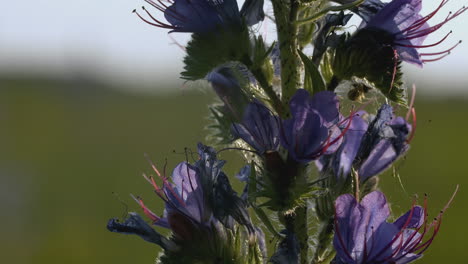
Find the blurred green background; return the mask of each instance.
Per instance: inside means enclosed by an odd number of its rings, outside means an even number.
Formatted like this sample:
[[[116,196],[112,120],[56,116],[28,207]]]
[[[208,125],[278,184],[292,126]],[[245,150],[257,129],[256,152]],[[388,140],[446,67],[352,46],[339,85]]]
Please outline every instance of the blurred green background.
[[[183,153],[184,147],[195,149],[196,142],[205,140],[208,108],[214,97],[208,89],[191,89],[175,87],[173,93],[153,95],[125,92],[122,88],[84,80],[64,80],[0,78],[0,209],[2,228],[0,239],[1,263],[35,264],[66,263],[153,263],[159,248],[138,238],[108,232],[105,226],[109,217],[123,217],[127,211],[139,210],[129,196],[130,192],[142,196],[150,207],[161,213],[161,203],[141,176],[142,172],[150,172],[150,166],[143,156],[146,152],[160,168],[168,160],[168,174],[175,164],[185,159]],[[456,185],[460,183],[460,191],[444,218],[441,231],[425,257],[417,263],[466,263],[468,252],[464,239],[468,237],[468,230],[464,227],[467,215],[464,204],[468,202],[467,191],[466,151],[468,147],[467,101],[454,97],[425,97],[421,91],[416,102],[418,118],[417,132],[410,151],[397,165],[403,187],[398,179],[388,172],[381,177],[382,187],[391,203],[394,213],[398,215],[409,208],[416,194],[422,199],[424,193],[428,193],[430,216],[435,216],[448,200]],[[221,156],[228,161],[226,170],[231,177],[243,165],[233,152]]]

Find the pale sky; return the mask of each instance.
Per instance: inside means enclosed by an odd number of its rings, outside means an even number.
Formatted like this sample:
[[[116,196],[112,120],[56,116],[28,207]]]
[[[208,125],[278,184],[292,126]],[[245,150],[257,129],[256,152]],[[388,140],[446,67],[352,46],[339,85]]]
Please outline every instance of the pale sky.
[[[158,10],[152,9],[142,0],[76,0],[72,1],[56,0],[12,1],[2,0],[2,11],[0,15],[0,72],[55,74],[63,75],[76,74],[76,65],[81,65],[83,73],[89,73],[119,83],[141,81],[160,89],[164,88],[164,84],[177,79],[182,67],[183,50],[173,43],[166,30],[149,26],[137,18],[131,11],[144,5],[156,15],[160,15]],[[441,51],[451,46],[461,39],[465,41],[446,58],[434,63],[426,64],[422,70],[411,65],[404,68],[412,74],[410,79],[425,83],[429,77],[435,77],[431,82],[444,84],[453,80],[468,83],[468,12],[447,24],[435,34],[431,35],[425,43],[429,44],[438,40],[451,30],[454,32],[444,44],[428,51]],[[467,4],[466,0],[451,0],[438,15],[429,21],[434,24],[443,20],[449,11],[455,11],[460,7]],[[439,0],[423,0],[423,14],[427,14],[439,4]],[[183,44],[189,38],[188,34],[175,33],[170,35]],[[454,87],[450,85],[444,88],[452,92]],[[259,27],[259,31],[269,29],[264,25]]]

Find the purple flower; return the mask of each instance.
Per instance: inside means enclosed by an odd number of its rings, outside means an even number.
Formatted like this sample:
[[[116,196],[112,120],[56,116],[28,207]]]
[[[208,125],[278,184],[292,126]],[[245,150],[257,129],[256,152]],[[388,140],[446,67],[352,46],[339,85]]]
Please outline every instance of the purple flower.
[[[194,229],[198,229],[210,226],[212,219],[212,214],[205,202],[200,176],[192,165],[182,161],[174,170],[172,176],[172,183],[169,182],[165,176],[161,176],[158,171],[154,168],[156,172],[163,182],[161,188],[152,177],[146,177],[149,183],[153,185],[155,192],[165,203],[164,217],[159,217],[146,207],[141,198],[136,199],[142,208],[145,215],[149,217],[155,225],[170,229],[180,238],[189,239],[192,235]]]
[[[149,225],[137,214],[131,211],[128,218],[121,224],[117,218],[110,219],[107,225],[107,229],[112,232],[130,235],[137,235],[146,241],[152,243],[159,245],[166,250],[175,250],[177,247],[170,241],[156,231]]]
[[[384,3],[379,0],[366,0],[361,4],[356,7],[352,8],[351,10],[357,14],[362,18],[364,22],[368,22],[376,13],[386,5],[386,3]],[[344,5],[345,4],[350,4],[355,1],[353,0],[335,0],[333,1]]]
[[[272,112],[258,100],[255,100],[247,106],[244,112],[242,123],[233,124],[231,129],[234,136],[241,138],[261,154],[266,152],[278,150],[280,138],[279,133],[280,122],[278,117],[272,114]]]
[[[384,104],[379,110],[376,116],[368,121],[363,117],[369,115],[363,111],[357,112],[352,119],[348,130],[344,136],[344,140],[340,147],[334,154],[324,156],[316,162],[319,170],[324,171],[331,170],[336,177],[346,177],[350,174],[352,166],[357,172],[362,182],[371,177],[377,175],[387,168],[409,149],[408,140],[411,130],[411,126],[401,117],[397,117],[393,114],[393,110],[390,105]]]
[[[337,150],[341,143],[343,134],[337,125],[340,116],[338,110],[339,104],[336,95],[332,92],[327,91],[318,93],[311,97],[307,91],[303,89],[299,89],[291,99],[290,106],[292,118],[283,121],[283,125],[281,133],[281,144],[289,151],[289,155],[296,161],[306,163],[316,159],[325,154],[330,154]]]
[[[438,60],[449,54],[456,45],[451,48],[441,52],[427,53],[419,53],[417,49],[432,47],[437,45],[444,41],[450,33],[436,43],[423,45],[425,38],[430,34],[436,31],[448,22],[467,10],[467,7],[464,7],[455,12],[448,15],[445,20],[433,26],[429,26],[428,22],[449,0],[442,0],[441,4],[432,12],[425,16],[420,15],[421,6],[422,0],[393,0],[378,11],[365,25],[365,29],[378,32],[386,33],[380,37],[383,42],[392,46],[396,51],[401,60],[421,66],[424,62],[428,62]]]
[[[209,208],[210,208],[215,219],[219,220],[226,228],[234,228],[234,220],[241,225],[245,226],[249,232],[254,233],[254,228],[247,210],[247,205],[237,194],[232,188],[226,174],[221,170],[226,161],[218,160],[215,150],[211,147],[198,143],[198,151],[200,159],[193,165],[200,177],[204,192],[204,196]]]
[[[245,93],[241,87],[231,68],[226,66],[221,66],[208,73],[205,79],[212,84],[213,89],[220,99],[224,102],[224,106],[219,109],[222,114],[226,115],[231,119],[239,118],[242,114],[245,108],[249,101]],[[229,127],[229,124],[226,126]]]
[[[144,0],[149,4],[158,10],[164,13],[164,16],[167,22],[163,22],[155,17],[143,7],[143,9],[147,14],[151,20],[146,19],[135,10],[134,11],[144,22],[157,27],[170,29],[173,32],[180,32],[203,33],[212,32],[220,28],[232,25],[240,25],[243,16],[247,25],[251,26],[263,20],[263,1],[254,0],[246,2],[240,12],[236,0],[169,0],[169,5],[161,0]]]
[[[161,217],[152,212],[144,203],[141,198],[134,198],[141,207],[144,213],[154,224],[171,230],[176,238],[184,240],[190,240],[200,230],[210,230],[212,224],[214,220],[211,212],[206,205],[199,175],[193,167],[185,162],[181,162],[174,170],[172,176],[172,183],[153,166],[154,171],[162,181],[162,186],[159,186],[152,177],[145,177],[153,186],[157,195],[165,202],[165,206],[164,215]],[[108,229],[113,232],[138,235],[147,241],[161,245],[165,250],[169,247],[174,248],[174,245],[158,233],[147,224],[136,213],[131,213],[129,217],[123,223],[119,223],[116,219],[111,219],[108,224]]]
[[[427,213],[426,206],[422,207],[413,205],[409,211],[392,223],[386,221],[390,214],[390,211],[384,194],[378,191],[374,191],[365,196],[360,203],[351,194],[345,194],[338,197],[335,202],[335,234],[333,243],[337,253],[336,259],[338,263],[355,264],[373,264],[377,263],[388,264],[396,263],[401,264],[408,263],[422,257],[422,253],[429,247],[438,231],[441,223],[442,212],[431,222],[427,222]]]
[[[251,26],[256,24],[264,19],[265,15],[263,8],[264,4],[264,0],[246,0],[243,5],[240,12],[242,17],[244,18],[248,26]]]

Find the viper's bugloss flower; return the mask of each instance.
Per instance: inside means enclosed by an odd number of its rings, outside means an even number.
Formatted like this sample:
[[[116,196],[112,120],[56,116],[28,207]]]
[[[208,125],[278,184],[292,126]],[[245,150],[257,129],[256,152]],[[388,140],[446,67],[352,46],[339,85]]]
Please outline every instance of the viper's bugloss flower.
[[[158,176],[163,181],[160,187],[152,177],[145,177],[149,183],[153,185],[155,192],[165,203],[165,209],[163,218],[154,213],[146,206],[141,198],[134,198],[142,208],[144,213],[154,224],[171,230],[177,239],[190,240],[194,234],[202,230],[209,230],[214,220],[211,212],[206,205],[199,175],[188,163],[182,162],[174,169],[171,182],[157,170],[154,165],[153,168]],[[162,238],[135,213],[131,213],[124,223],[120,223],[115,219],[111,219],[108,224],[108,229],[113,232],[128,234],[136,234],[148,241],[159,244],[166,249],[165,243],[158,243]]]
[[[295,160],[299,162],[306,163],[316,159],[325,154],[330,154],[337,150],[341,143],[344,132],[341,131],[338,126],[339,114],[339,104],[336,95],[332,92],[326,91],[317,93],[312,97],[305,89],[299,89],[290,100],[290,107],[292,118],[283,121],[281,132],[281,144],[287,149],[290,156]]]
[[[427,206],[427,198],[424,203],[424,207],[413,205],[411,209],[392,223],[387,222],[390,212],[384,193],[374,191],[366,195],[359,203],[351,194],[345,194],[338,197],[335,202],[335,233],[333,244],[337,253],[336,259],[337,263],[356,264],[373,264],[377,263],[388,264],[396,263],[401,264],[408,263],[422,257],[422,253],[430,246],[439,230],[443,211],[432,221],[428,221]],[[448,204],[444,209],[448,208]]]
[[[155,225],[171,229],[176,236],[186,239],[190,238],[194,230],[211,226],[212,214],[205,201],[200,176],[192,166],[185,162],[181,162],[174,170],[172,174],[172,184],[167,180],[165,176],[160,176],[163,182],[161,188],[152,177],[147,177],[148,182],[152,184],[156,193],[165,203],[164,217],[159,217],[146,207],[141,198],[136,199],[142,208],[146,216],[150,218]],[[156,173],[160,173],[155,168]]]
[[[202,33],[212,32],[218,29],[234,25],[240,25],[242,21],[242,16],[245,16],[245,21],[249,26],[257,23],[263,19],[263,1],[253,0],[255,1],[247,1],[241,12],[238,7],[236,0],[169,0],[167,4],[161,0],[144,0],[149,4],[158,10],[164,13],[164,16],[167,22],[159,20],[143,7],[143,9],[151,19],[149,20],[143,17],[135,10],[134,11],[142,20],[149,24],[157,27],[169,29],[173,32],[179,32]]]
[[[271,111],[258,100],[255,100],[246,107],[242,121],[242,123],[233,124],[231,129],[234,136],[241,138],[257,151],[260,154],[270,151],[274,151],[278,150],[280,141],[280,135],[279,131],[280,127],[280,121],[278,117],[274,115]]]
[[[450,0],[443,0],[437,8],[432,12],[425,16],[420,15],[422,4],[422,0],[394,0],[382,8],[367,22],[362,30],[366,30],[375,31],[381,43],[387,45],[391,45],[396,51],[399,58],[403,61],[422,66],[422,63],[437,60],[449,54],[451,50],[459,44],[457,44],[451,48],[444,51],[431,53],[419,53],[417,49],[433,47],[441,43],[448,37],[449,33],[438,42],[430,44],[423,44],[426,37],[430,34],[436,31],[449,21],[455,18],[467,10],[467,7],[463,7],[454,13],[450,13],[443,21],[431,26],[427,22]]]
[[[213,216],[221,222],[225,226],[232,229],[234,220],[248,229],[251,233],[255,232],[248,213],[246,204],[231,187],[228,177],[222,170],[222,168],[226,161],[218,160],[216,152],[213,148],[199,143],[198,148],[199,159],[194,165],[201,178],[203,189],[205,193],[205,199],[213,213]]]
[[[341,177],[346,178],[351,172],[352,167],[356,170],[362,182],[363,181],[382,172],[387,168],[408,150],[409,146],[408,142],[412,136],[412,127],[402,117],[398,117],[393,114],[393,109],[389,104],[384,104],[379,110],[376,116],[372,118],[364,111],[360,111],[354,114],[347,132],[344,136],[344,140],[340,147],[334,154],[321,157],[316,163],[320,171],[324,172],[331,170],[336,177]]]
[[[244,110],[248,103],[248,99],[243,90],[231,67],[227,66],[220,66],[215,69],[206,75],[206,79],[211,85],[213,89],[217,95],[225,104],[224,111],[232,114],[234,118],[240,118]]]

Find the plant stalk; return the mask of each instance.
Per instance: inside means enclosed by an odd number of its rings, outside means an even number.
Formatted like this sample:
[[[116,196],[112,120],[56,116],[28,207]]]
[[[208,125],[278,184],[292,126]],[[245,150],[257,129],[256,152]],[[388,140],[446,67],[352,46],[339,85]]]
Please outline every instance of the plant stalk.
[[[297,21],[300,5],[299,0],[292,0],[288,1],[280,0],[272,0],[277,29],[279,50],[280,50],[282,99],[283,104],[288,108],[289,101],[297,89],[301,87],[301,73],[302,63],[297,52],[298,44],[298,26],[296,22]]]

